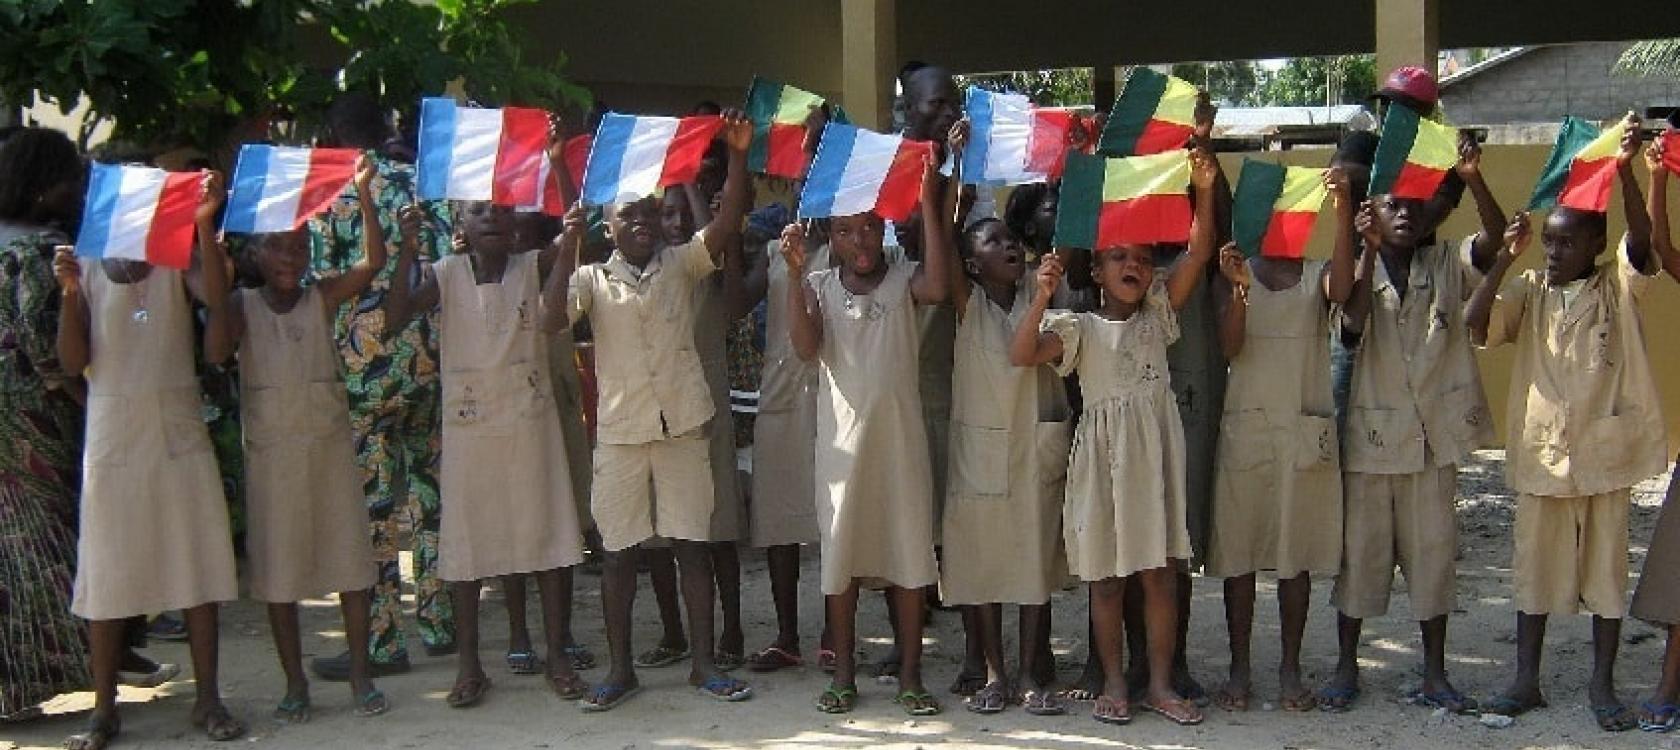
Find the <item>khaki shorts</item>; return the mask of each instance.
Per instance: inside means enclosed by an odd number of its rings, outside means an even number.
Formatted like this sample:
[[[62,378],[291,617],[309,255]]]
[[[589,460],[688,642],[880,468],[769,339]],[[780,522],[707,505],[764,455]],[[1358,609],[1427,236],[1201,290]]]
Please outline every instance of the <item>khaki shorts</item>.
[[[1628,590],[1629,515],[1630,491],[1625,489],[1597,495],[1573,497],[1544,497],[1520,494],[1516,516],[1514,564],[1515,600],[1519,611],[1526,614],[1576,615],[1583,608],[1597,616],[1615,619],[1625,616]]]
[[[1359,619],[1386,615],[1396,566],[1406,578],[1413,620],[1423,621],[1447,614],[1455,607],[1456,589],[1457,522],[1455,504],[1457,466],[1432,467],[1413,474],[1389,475],[1349,472],[1344,474],[1345,501],[1344,546],[1341,568],[1332,595],[1332,602],[1343,615]]]
[[[640,444],[600,444],[595,448],[591,508],[606,551],[625,550],[657,535],[680,540],[709,541],[714,500],[709,458],[709,441],[704,429]]]

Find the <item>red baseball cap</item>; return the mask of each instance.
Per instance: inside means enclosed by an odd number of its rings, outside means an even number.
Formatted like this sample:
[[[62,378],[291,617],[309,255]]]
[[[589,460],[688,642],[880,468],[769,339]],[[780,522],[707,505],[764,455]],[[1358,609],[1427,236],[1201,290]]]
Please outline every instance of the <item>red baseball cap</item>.
[[[1391,99],[1427,111],[1434,109],[1439,99],[1439,88],[1433,76],[1421,67],[1413,66],[1403,66],[1393,70],[1375,96]]]

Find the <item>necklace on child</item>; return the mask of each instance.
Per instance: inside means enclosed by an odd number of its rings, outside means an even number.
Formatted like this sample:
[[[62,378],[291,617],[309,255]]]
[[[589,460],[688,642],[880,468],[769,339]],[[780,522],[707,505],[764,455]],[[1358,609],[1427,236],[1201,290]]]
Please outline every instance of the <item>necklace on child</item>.
[[[135,289],[136,300],[135,305],[130,315],[131,320],[136,324],[143,325],[149,322],[148,289],[147,276],[138,274],[134,269],[141,266],[137,263],[130,263],[114,267],[123,269],[119,278],[112,274],[111,281],[123,286]]]

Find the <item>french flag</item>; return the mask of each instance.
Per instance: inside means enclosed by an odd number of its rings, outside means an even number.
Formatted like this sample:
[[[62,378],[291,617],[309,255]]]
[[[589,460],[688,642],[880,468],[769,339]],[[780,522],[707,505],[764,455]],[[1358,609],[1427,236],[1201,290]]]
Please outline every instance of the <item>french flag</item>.
[[[184,270],[190,266],[195,229],[194,219],[202,188],[203,172],[168,172],[156,168],[95,163],[91,169],[81,226],[76,243],[77,255],[88,258],[136,260],[163,267]]]
[[[302,225],[311,217],[327,209],[344,191],[353,178],[359,152],[353,149],[288,147],[249,144],[242,147],[236,165],[223,225],[223,231],[241,233],[265,233],[290,231]]]
[[[594,205],[631,202],[653,194],[659,189],[693,182],[697,177],[705,152],[723,126],[721,117],[714,115],[676,118],[668,117],[647,117],[608,113],[602,118],[592,143],[581,190],[584,203]]]
[[[1035,107],[1024,95],[996,93],[972,86],[967,91],[966,111],[971,126],[969,143],[963,155],[963,183],[979,185],[1010,185],[1044,181],[1060,175],[1072,130],[1078,123],[1076,114],[1069,109]]]
[[[539,207],[551,214],[561,214],[561,202],[546,153],[549,130],[549,114],[541,109],[512,107],[495,109],[458,106],[452,98],[435,97],[422,99],[418,163],[418,198],[425,200],[490,201],[495,204],[522,208]]]
[[[831,121],[825,127],[801,195],[799,214],[803,219],[853,215],[872,211],[883,219],[896,222],[906,220],[919,201],[926,161],[933,153],[931,143],[914,141]]]

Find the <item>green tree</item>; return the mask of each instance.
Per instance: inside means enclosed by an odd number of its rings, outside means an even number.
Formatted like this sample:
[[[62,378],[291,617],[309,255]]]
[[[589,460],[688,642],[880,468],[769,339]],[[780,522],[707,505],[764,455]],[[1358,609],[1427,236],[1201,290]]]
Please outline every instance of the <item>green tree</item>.
[[[972,84],[988,90],[1023,94],[1039,106],[1087,106],[1092,103],[1094,95],[1092,71],[1089,67],[1024,71],[956,76],[960,89]]]
[[[1264,74],[1254,92],[1251,103],[1261,106],[1320,106],[1328,104],[1356,104],[1365,101],[1376,91],[1375,57],[1367,54],[1354,56],[1289,58],[1281,68]]]
[[[1204,63],[1181,63],[1173,65],[1172,74],[1206,90],[1215,103],[1230,106],[1239,106],[1250,102],[1258,84],[1258,78],[1253,63],[1246,61],[1223,61]]]

